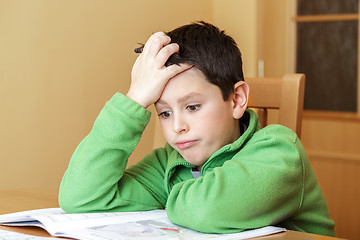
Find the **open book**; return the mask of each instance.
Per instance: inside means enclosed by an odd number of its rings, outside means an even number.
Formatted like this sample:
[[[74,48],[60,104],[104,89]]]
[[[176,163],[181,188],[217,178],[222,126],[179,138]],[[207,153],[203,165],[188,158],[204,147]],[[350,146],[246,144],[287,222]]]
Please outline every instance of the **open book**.
[[[98,240],[105,240],[134,239],[139,240],[184,239],[195,240],[208,239],[235,240],[244,239],[272,234],[280,232],[287,231],[283,228],[270,226],[253,230],[230,234],[207,234],[198,232],[187,228],[181,227],[170,222],[168,218],[165,210],[158,210],[138,212],[91,213],[81,214],[67,214],[59,208],[48,208],[0,215],[0,224],[10,226],[36,226],[44,228],[50,234],[54,236],[70,237],[75,239]]]

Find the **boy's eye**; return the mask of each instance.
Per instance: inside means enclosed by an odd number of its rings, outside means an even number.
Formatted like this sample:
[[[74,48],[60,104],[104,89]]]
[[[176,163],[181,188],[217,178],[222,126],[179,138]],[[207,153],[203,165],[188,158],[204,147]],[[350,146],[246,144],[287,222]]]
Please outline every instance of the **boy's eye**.
[[[165,119],[169,118],[171,115],[172,114],[171,111],[163,111],[165,112],[161,112],[158,116],[159,116]]]
[[[190,105],[186,107],[190,112],[194,112],[200,109],[200,105],[199,104],[197,105]]]

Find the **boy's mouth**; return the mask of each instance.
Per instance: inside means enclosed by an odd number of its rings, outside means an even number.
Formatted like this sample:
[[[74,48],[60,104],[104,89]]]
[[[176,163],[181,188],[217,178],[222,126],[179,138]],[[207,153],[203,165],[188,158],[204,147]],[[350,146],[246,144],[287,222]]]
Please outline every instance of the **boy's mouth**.
[[[197,143],[199,141],[197,140],[191,140],[189,141],[184,141],[178,142],[176,143],[177,147],[179,150],[183,150],[191,147]]]

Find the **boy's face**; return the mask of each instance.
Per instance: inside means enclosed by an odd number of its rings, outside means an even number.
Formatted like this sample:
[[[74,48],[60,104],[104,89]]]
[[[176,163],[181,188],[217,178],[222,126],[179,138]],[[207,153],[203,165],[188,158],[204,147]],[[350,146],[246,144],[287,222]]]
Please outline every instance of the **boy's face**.
[[[155,104],[156,109],[159,115],[160,121],[164,135],[168,143],[181,154],[186,161],[196,166],[201,167],[211,155],[222,147],[235,141],[240,135],[239,125],[238,120],[233,117],[233,103],[229,97],[229,101],[224,101],[219,87],[207,81],[203,73],[194,67],[179,74],[170,80],[166,86],[160,98]]]

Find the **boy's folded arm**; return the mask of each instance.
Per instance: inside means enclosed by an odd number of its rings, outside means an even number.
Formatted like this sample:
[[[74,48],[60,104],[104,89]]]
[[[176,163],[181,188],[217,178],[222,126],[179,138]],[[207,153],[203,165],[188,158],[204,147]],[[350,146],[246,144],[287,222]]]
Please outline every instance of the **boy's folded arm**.
[[[121,94],[115,94],[112,99],[108,101],[96,120],[93,128],[89,135],[83,140],[77,148],[72,157],[68,168],[61,183],[59,194],[59,202],[61,207],[68,212],[87,212],[110,211],[116,211],[123,207],[123,211],[152,209],[161,207],[163,204],[157,199],[129,174],[124,174],[128,158],[138,143],[142,133],[150,118],[150,113]],[[143,199],[135,196],[146,197],[146,206],[143,201],[135,202],[129,201],[129,199]],[[121,188],[124,182],[129,187]],[[137,191],[132,191],[132,189],[137,189]]]
[[[174,186],[170,194],[166,207],[169,218],[175,223],[203,232],[229,233],[276,224],[296,213],[300,207],[303,188],[302,166],[299,153],[294,145],[285,141],[274,141],[270,139],[256,143],[243,149],[230,160],[225,162],[223,166],[215,168],[204,176],[194,180],[180,183]]]

